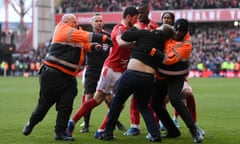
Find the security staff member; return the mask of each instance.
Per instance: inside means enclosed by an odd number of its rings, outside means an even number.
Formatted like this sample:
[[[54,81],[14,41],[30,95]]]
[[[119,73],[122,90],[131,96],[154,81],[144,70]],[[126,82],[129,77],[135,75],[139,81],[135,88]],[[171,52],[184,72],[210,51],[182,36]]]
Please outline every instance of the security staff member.
[[[77,30],[77,22],[76,17],[72,14],[65,14],[62,18],[60,23],[55,27],[55,29],[50,47],[43,63],[44,63],[40,70],[40,95],[37,106],[35,110],[32,114],[28,122],[25,126],[22,133],[26,136],[30,134],[35,125],[42,121],[45,116],[51,107],[56,104],[57,115],[55,129],[55,140],[63,140],[72,141],[73,139],[65,134],[66,129],[68,120],[72,111],[74,97],[77,95],[77,82],[75,77],[81,69],[84,63],[85,52],[92,52],[95,48],[99,48],[97,44],[92,44],[89,42],[111,42],[109,38],[106,35],[94,34],[90,32],[84,31],[81,29]]]
[[[155,85],[154,92],[153,92],[151,105],[156,113],[161,119],[161,121],[166,128],[168,133],[167,133],[166,137],[176,137],[180,136],[180,132],[172,128],[174,128],[171,117],[167,111],[164,106],[164,100],[168,94],[170,101],[173,106],[179,113],[181,117],[189,129],[195,143],[199,143],[203,141],[203,136],[200,130],[196,125],[192,117],[187,108],[183,102],[181,98],[181,91],[184,83],[185,77],[188,73],[188,66],[189,68],[188,60],[190,56],[192,49],[191,39],[190,35],[188,31],[188,21],[185,19],[178,19],[174,25],[174,34],[173,39],[166,42],[163,53],[160,51],[153,48],[150,52],[150,56],[151,55],[161,62],[158,71],[158,78]]]

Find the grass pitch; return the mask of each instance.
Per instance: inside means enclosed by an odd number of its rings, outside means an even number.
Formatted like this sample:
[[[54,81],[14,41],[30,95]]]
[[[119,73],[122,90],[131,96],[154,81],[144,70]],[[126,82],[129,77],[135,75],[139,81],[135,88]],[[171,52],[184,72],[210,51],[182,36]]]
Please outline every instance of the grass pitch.
[[[22,134],[22,128],[28,120],[31,113],[34,109],[37,103],[39,86],[38,81],[38,77],[30,77],[26,78],[20,77],[0,77],[0,144],[57,144],[61,143],[82,144],[131,144],[133,143],[144,144],[148,143],[145,137],[147,132],[142,118],[141,121],[141,134],[138,136],[123,136],[123,132],[116,129],[114,133],[117,137],[117,139],[110,141],[102,141],[92,138],[95,132],[102,121],[107,111],[105,104],[101,104],[92,111],[90,126],[90,133],[79,134],[81,119],[77,124],[74,134],[75,140],[74,142],[63,142],[54,140],[54,129],[56,113],[55,111],[55,107],[52,107],[43,121],[36,126],[31,134],[27,137]],[[197,106],[198,123],[201,128],[205,130],[206,134],[203,144],[239,144],[240,142],[240,79],[210,78],[193,78],[189,80],[196,98]],[[178,138],[174,139],[163,139],[162,144],[188,144],[193,143],[193,141],[188,130],[181,119],[179,119],[180,123],[182,135]],[[128,128],[130,119],[129,116],[129,99],[120,117],[121,122]],[[77,110],[81,103],[81,78],[78,78],[79,82],[79,93],[75,100],[73,113]],[[168,109],[172,114],[172,107],[168,104]]]

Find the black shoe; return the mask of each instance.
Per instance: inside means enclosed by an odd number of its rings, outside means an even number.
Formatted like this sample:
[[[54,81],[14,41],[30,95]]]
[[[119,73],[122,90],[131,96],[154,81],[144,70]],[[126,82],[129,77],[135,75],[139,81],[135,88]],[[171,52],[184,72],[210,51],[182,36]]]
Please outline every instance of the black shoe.
[[[74,140],[73,137],[67,136],[67,134],[63,132],[56,132],[55,135],[55,140],[69,141],[73,141]]]
[[[80,133],[85,133],[89,132],[89,128],[84,126],[80,131]]]
[[[126,131],[126,129],[123,124],[119,121],[117,121],[116,126],[117,126],[119,130],[124,131]]]
[[[157,136],[155,137],[149,136],[151,137],[145,137],[151,142],[161,142],[162,140],[161,136]]]
[[[110,140],[114,139],[113,133],[111,132],[107,132],[105,131],[100,134],[102,135],[98,137],[99,139],[106,140]]]
[[[193,130],[190,130],[190,132],[194,141],[194,143],[201,143],[203,141],[204,137],[201,131],[197,128]]]
[[[23,133],[25,136],[29,135],[32,131],[33,130],[33,126],[29,124],[31,123],[28,122],[24,127],[23,129]]]
[[[180,136],[181,134],[179,130],[175,131],[168,131],[167,130],[166,135],[162,136],[162,138],[175,138]]]

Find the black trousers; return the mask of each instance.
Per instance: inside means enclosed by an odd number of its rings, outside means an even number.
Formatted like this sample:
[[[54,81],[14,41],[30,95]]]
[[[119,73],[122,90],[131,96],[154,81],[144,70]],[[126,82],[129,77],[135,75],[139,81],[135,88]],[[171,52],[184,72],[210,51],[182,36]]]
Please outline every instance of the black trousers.
[[[57,113],[55,129],[55,132],[65,132],[69,118],[73,108],[73,103],[74,99],[77,94],[77,82],[75,77],[69,76],[54,69],[43,66],[41,69],[39,80],[40,84],[40,89],[38,103],[29,120],[30,124],[34,126],[38,123],[43,120],[45,116],[51,107],[55,104],[56,109]]]
[[[110,111],[108,115],[108,121],[105,128],[107,132],[113,132],[114,128],[119,116],[122,109],[123,105],[129,96],[132,94],[135,96],[139,107],[139,110],[142,115],[145,122],[145,124],[149,132],[153,137],[160,136],[160,133],[158,124],[153,115],[152,111],[149,109],[148,104],[150,100],[150,97],[154,83],[154,75],[146,73],[130,70],[126,70],[123,74],[119,81],[116,91],[115,95],[111,104]]]
[[[196,128],[195,125],[194,121],[191,116],[187,108],[183,102],[181,96],[181,92],[184,82],[184,77],[182,76],[178,76],[180,77],[170,77],[166,79],[160,80],[158,79],[155,84],[151,101],[151,105],[155,112],[158,116],[165,127],[170,131],[176,129],[176,128],[169,114],[164,105],[164,101],[167,95],[169,96],[170,102],[173,107],[178,111],[181,117],[189,129],[192,129]]]
[[[97,68],[95,68],[88,66],[86,69],[84,77],[85,81],[84,82],[84,94],[95,93],[98,81],[100,77],[101,71],[101,67]]]

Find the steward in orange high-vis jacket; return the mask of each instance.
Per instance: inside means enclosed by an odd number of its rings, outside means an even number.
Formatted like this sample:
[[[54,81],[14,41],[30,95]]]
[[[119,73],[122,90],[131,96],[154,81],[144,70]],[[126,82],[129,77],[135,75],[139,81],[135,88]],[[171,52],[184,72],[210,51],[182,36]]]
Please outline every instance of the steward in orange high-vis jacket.
[[[49,48],[48,53],[45,59],[44,64],[55,69],[72,76],[76,76],[78,73],[83,67],[85,56],[85,52],[90,52],[92,47],[94,51],[94,49],[93,45],[88,42],[111,42],[106,35],[95,34],[95,33],[84,31],[81,29],[77,29],[71,24],[66,21],[62,21],[56,26],[52,40],[52,42]]]
[[[174,25],[174,31],[173,38],[165,43],[165,46],[162,52],[154,48],[150,50],[150,54],[161,62],[158,69],[158,77],[155,84],[153,92],[151,101],[151,105],[154,110],[161,120],[161,121],[166,128],[168,133],[167,133],[166,137],[176,137],[180,136],[180,131],[178,131],[172,121],[171,117],[165,107],[165,99],[168,94],[170,101],[172,105],[179,113],[182,119],[188,128],[195,143],[199,143],[203,141],[204,135],[199,128],[195,123],[190,113],[182,100],[181,93],[182,88],[184,83],[185,77],[188,73],[188,69],[189,65],[188,60],[192,51],[192,47],[190,35],[188,29],[188,21],[185,19],[178,19]]]
[[[103,48],[98,44],[89,42],[103,42],[111,44],[111,40],[106,35],[96,34],[82,30],[83,29],[77,29],[77,21],[76,17],[72,14],[64,14],[61,21],[58,25],[57,23],[53,36],[53,37],[46,56],[43,63],[44,63],[40,69],[39,74],[40,90],[38,103],[35,109],[32,113],[28,122],[23,129],[23,134],[27,136],[31,133],[35,125],[42,121],[45,116],[51,107],[55,104],[57,113],[55,129],[55,140],[73,141],[73,138],[66,135],[65,130],[66,132],[67,123],[71,114],[73,108],[73,102],[78,90],[76,77],[78,73],[81,69],[84,64],[85,54],[86,52],[90,52],[98,48]]]
[[[157,77],[160,78],[160,79],[165,77],[166,76],[172,76],[187,75],[188,73],[188,66],[189,68],[188,60],[190,56],[192,50],[192,46],[191,39],[189,32],[187,32],[183,37],[181,41],[178,41],[174,39],[170,39],[165,42],[165,46],[164,47],[163,52],[154,48],[151,49],[150,54],[151,55],[155,57],[159,62],[158,75]]]
[[[188,63],[188,59],[190,56],[192,49],[191,38],[189,32],[186,34],[181,42],[171,39],[166,42],[165,44],[164,51],[165,55],[163,60],[162,63],[160,63],[158,70],[159,75],[168,76],[169,76],[188,75],[188,69],[189,65]]]

